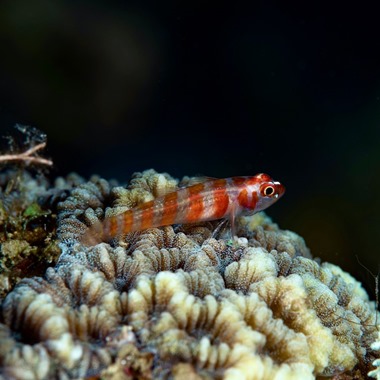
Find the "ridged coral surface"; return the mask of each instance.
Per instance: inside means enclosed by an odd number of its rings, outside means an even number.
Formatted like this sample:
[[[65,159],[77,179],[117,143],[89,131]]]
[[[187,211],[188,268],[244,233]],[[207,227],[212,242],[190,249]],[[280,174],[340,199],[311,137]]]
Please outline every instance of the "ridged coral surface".
[[[314,379],[319,377],[364,379],[370,370],[372,376],[379,376],[374,364],[379,365],[375,307],[357,280],[332,264],[314,261],[302,238],[292,232],[281,230],[263,214],[241,218],[238,225],[238,239],[232,242],[216,222],[150,229],[89,247],[82,244],[80,238],[88,226],[155,197],[176,189],[178,182],[168,175],[149,170],[135,175],[128,187],[115,186],[95,176],[90,182],[77,181],[75,185],[61,186],[67,193],[57,207],[57,234],[55,238],[62,251],[59,262],[42,276],[22,279],[2,302],[0,330],[0,379],[76,379],[80,378],[135,379]]]

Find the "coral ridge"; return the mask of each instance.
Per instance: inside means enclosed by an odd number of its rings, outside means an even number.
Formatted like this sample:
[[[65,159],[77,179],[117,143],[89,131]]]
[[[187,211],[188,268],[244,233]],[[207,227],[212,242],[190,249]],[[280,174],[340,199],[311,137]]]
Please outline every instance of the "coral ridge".
[[[337,378],[366,378],[367,374],[379,379],[379,336],[375,324],[379,315],[360,283],[335,265],[314,260],[301,237],[292,232],[282,230],[263,213],[238,220],[238,241],[230,245],[216,222],[148,229],[93,246],[82,245],[81,236],[88,227],[97,224],[106,216],[114,215],[177,188],[179,182],[167,174],[150,170],[135,174],[128,186],[120,186],[95,176],[87,182],[76,176],[57,180],[52,190],[46,183],[35,184],[45,200],[46,215],[54,215],[50,222],[57,225],[48,237],[61,252],[54,266],[48,267],[43,275],[26,276],[11,290],[11,277],[3,276],[3,282],[10,281],[2,301],[0,327],[0,379],[72,379],[85,378],[120,379],[244,379],[251,380]],[[31,245],[20,234],[16,233],[2,248],[2,254],[10,258],[18,250],[23,252]],[[30,186],[31,177],[24,175],[22,180]],[[27,202],[34,203],[37,197],[29,194]],[[49,252],[46,244],[42,252]]]

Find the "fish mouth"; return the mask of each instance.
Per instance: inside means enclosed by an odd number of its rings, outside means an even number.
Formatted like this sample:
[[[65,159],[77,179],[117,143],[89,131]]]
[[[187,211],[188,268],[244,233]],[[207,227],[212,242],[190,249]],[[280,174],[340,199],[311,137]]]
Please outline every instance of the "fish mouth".
[[[284,195],[286,189],[284,185],[279,182],[274,182],[275,190],[276,188],[276,193],[275,197],[278,199],[283,196],[283,193]]]

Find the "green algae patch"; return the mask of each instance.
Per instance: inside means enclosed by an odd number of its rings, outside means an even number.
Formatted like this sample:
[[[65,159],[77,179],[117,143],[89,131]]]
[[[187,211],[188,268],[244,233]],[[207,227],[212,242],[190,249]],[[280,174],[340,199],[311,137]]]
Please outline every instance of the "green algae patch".
[[[47,214],[50,212],[46,211],[42,210],[42,209],[38,203],[33,203],[27,207],[23,213],[23,216],[26,218],[32,218]]]
[[[55,264],[60,254],[56,233],[56,215],[54,203],[50,202],[48,190],[51,185],[45,177],[34,178],[27,172],[14,171],[10,170],[2,178],[0,182],[0,300],[22,279],[43,274],[48,266]]]

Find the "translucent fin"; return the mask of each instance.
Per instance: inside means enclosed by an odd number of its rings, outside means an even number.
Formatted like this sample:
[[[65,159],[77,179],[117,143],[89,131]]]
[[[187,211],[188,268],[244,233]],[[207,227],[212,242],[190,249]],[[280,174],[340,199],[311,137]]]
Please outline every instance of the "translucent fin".
[[[225,229],[227,225],[230,221],[227,219],[222,219],[217,225],[213,231],[212,234],[211,238],[218,239],[220,234],[221,233],[223,229]]]
[[[196,184],[203,183],[208,181],[218,179],[214,177],[205,176],[201,175],[203,176],[197,176],[191,177],[185,176],[180,182],[178,186],[181,188],[188,187]]]
[[[92,226],[88,228],[80,238],[80,242],[84,245],[89,247],[94,246],[102,242],[104,238],[103,233],[103,225],[100,221],[96,221]]]

